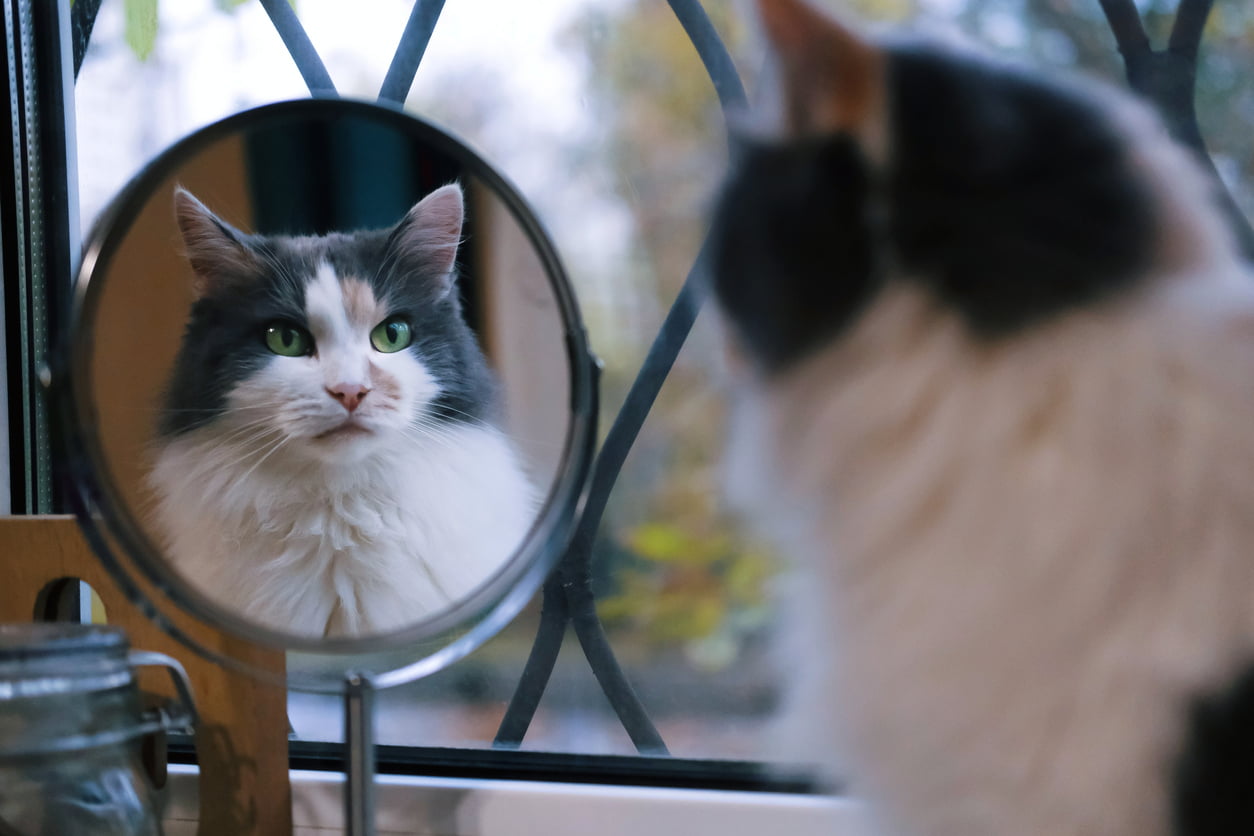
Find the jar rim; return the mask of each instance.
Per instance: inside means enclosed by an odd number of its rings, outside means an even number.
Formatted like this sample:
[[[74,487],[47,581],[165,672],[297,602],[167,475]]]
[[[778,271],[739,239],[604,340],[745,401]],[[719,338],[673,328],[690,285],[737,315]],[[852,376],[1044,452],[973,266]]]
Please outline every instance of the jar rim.
[[[83,656],[102,658],[125,656],[129,649],[129,643],[123,630],[115,626],[68,623],[64,622],[0,623],[0,663],[33,661]]]

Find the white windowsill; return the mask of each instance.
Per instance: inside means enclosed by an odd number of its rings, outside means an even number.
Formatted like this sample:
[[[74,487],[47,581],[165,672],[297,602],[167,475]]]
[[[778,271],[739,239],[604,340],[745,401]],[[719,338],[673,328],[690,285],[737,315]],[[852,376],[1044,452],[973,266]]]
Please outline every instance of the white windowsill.
[[[518,781],[380,776],[377,782],[377,828],[380,836],[609,836],[754,836],[784,832],[790,836],[870,836],[858,804],[841,798],[787,794],[671,789]],[[292,773],[293,813],[296,836],[328,836],[343,832],[342,776],[335,773],[296,771]],[[166,836],[196,836],[197,768],[172,764],[163,819]]]

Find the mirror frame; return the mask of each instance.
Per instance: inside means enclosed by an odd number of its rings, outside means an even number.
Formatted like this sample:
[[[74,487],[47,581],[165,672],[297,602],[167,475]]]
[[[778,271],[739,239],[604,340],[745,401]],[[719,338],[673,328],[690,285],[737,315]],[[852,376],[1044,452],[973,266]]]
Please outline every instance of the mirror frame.
[[[428,122],[389,104],[339,98],[290,100],[246,110],[199,129],[163,151],[134,176],[98,217],[86,242],[73,289],[69,322],[53,353],[46,381],[64,458],[64,484],[85,537],[129,599],[184,644],[218,662],[266,679],[278,678],[221,651],[205,647],[178,629],[169,608],[180,610],[231,635],[270,648],[288,650],[287,686],[300,690],[339,693],[348,674],[369,674],[376,687],[390,687],[428,675],[465,656],[509,623],[532,598],[566,548],[585,497],[596,440],[600,364],[590,350],[575,295],[547,232],[516,188],[461,140]],[[364,118],[397,130],[462,164],[468,175],[482,181],[503,203],[536,252],[547,275],[561,315],[570,381],[569,423],[558,472],[526,538],[496,573],[466,598],[397,632],[353,638],[314,639],[270,630],[214,603],[171,570],[137,516],[122,502],[101,447],[90,370],[95,334],[95,315],[110,264],[143,207],[181,165],[217,141],[241,130],[291,120],[331,120],[349,117]]]

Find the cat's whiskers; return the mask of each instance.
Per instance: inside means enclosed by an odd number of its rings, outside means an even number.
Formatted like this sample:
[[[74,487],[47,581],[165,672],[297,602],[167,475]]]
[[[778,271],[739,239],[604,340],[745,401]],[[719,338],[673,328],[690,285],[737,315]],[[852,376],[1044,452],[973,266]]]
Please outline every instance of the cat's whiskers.
[[[249,476],[263,463],[273,455],[278,450],[291,441],[292,436],[286,436],[281,438],[245,472],[237,479],[241,482],[246,481]]]
[[[282,432],[271,420],[256,420],[241,424],[233,425],[222,434],[212,436],[216,442],[227,444],[237,443],[250,434],[263,435],[270,432]]]
[[[402,431],[411,431],[419,432],[421,437],[433,436],[453,441],[453,434],[438,424],[417,419],[419,420],[412,420],[401,425]]]
[[[466,417],[468,421],[464,422],[467,426],[478,427],[490,427],[500,430],[489,422],[471,414],[453,407],[442,404],[432,410],[446,412]],[[564,444],[541,439],[520,436],[513,433],[506,433],[501,429],[502,434],[513,441],[525,442],[529,444],[559,449],[565,446]],[[430,412],[423,414],[422,419],[429,420],[433,417]]]
[[[437,412],[445,412],[463,416],[468,419],[470,424],[474,426],[485,426],[488,424],[483,419],[479,417],[445,404],[438,404],[429,407],[430,411]]]
[[[198,431],[206,441],[225,446],[235,446],[248,443],[255,438],[259,438],[272,433],[281,433],[282,429],[269,414],[265,416],[249,416],[245,421],[232,421],[220,427],[206,427]]]
[[[240,431],[229,436],[212,436],[206,439],[204,443],[206,447],[212,447],[225,453],[229,453],[249,448],[260,442],[264,441],[268,436],[278,432],[277,430],[267,430],[262,428],[249,431]]]
[[[409,423],[401,428],[401,432],[412,439],[424,442],[429,441],[435,441],[451,448],[455,446],[456,440],[451,434],[437,426],[420,423]]]
[[[445,449],[454,450],[458,448],[457,438],[450,433],[433,425],[411,424],[402,429],[402,433],[412,440],[424,443],[432,443]]]
[[[270,403],[258,403],[243,405],[231,405],[225,409],[218,407],[201,407],[173,408],[161,407],[160,411],[164,413],[197,414],[208,414],[219,415],[226,411],[233,412],[246,410],[267,409],[282,405],[281,400]],[[150,413],[156,410],[156,407],[148,406],[138,406],[134,407],[119,407],[120,410],[143,413]]]
[[[416,438],[420,440],[436,440],[451,447],[456,446],[457,439],[455,435],[444,430],[436,426],[420,424],[410,424],[406,428],[410,433],[410,438]]]
[[[280,432],[276,429],[266,429],[262,428],[249,431],[240,431],[230,436],[217,437],[209,439],[209,443],[215,447],[223,449],[236,450],[247,448]]]
[[[265,434],[252,438],[247,441],[231,444],[237,454],[230,459],[214,461],[216,469],[223,471],[228,471],[243,464],[264,451],[272,444],[285,442],[291,438],[276,431],[272,434]]]

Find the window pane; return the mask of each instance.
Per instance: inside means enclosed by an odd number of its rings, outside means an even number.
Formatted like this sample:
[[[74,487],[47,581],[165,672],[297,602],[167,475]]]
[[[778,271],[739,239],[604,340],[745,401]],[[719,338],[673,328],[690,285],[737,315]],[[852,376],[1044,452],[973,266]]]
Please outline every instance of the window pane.
[[[594,348],[605,363],[603,411],[608,426],[697,251],[703,230],[702,211],[725,159],[716,97],[690,43],[667,7],[596,0],[519,4],[497,0],[447,3],[406,106],[466,138],[520,187],[550,229],[577,290]],[[769,619],[764,593],[770,567],[764,552],[745,543],[718,511],[711,467],[717,448],[717,408],[707,382],[714,344],[700,327],[668,383],[623,474],[595,556],[597,590],[610,636],[633,683],[676,755],[754,757],[753,731],[770,707],[774,695],[761,638]],[[259,3],[163,2],[151,51],[143,60],[129,41],[123,3],[104,3],[79,80],[77,94],[83,220],[88,225],[124,181],[174,140],[216,119],[257,104],[307,95],[302,81]],[[533,607],[501,636],[448,672],[381,696],[381,743],[484,746],[491,740],[534,638],[538,608]],[[343,96],[374,97],[410,8],[409,1],[362,4],[346,15],[344,3],[300,0],[296,10]],[[632,748],[571,636],[525,746],[562,751],[631,753]],[[323,741],[340,737],[340,709],[336,700],[294,693],[291,716],[299,737]],[[734,40],[740,31],[726,10],[717,10],[717,21]]]
[[[602,397],[603,425],[612,420],[700,245],[705,209],[727,157],[716,95],[692,47],[666,4],[599,0],[462,0],[447,4],[405,107],[465,137],[519,186],[549,228],[576,288],[594,349],[605,363]],[[705,318],[701,318],[624,468],[596,548],[594,571],[599,610],[623,666],[673,754],[690,757],[770,758],[768,734],[782,672],[805,661],[773,659],[769,641],[780,612],[770,599],[784,564],[727,517],[719,498],[720,404],[715,384],[720,358]],[[172,141],[201,126],[251,105],[308,95],[303,82],[257,1],[161,0],[153,50],[141,61],[128,37],[123,2],[105,1],[78,84],[79,173],[84,228],[129,177]],[[921,21],[930,28],[953,31],[1007,54],[1065,68],[1082,67],[1122,83],[1122,68],[1099,6],[1091,0],[861,0],[828,4],[877,21]],[[381,695],[380,742],[403,745],[484,747],[490,743],[536,634],[537,608],[533,606],[502,635],[448,671]],[[1217,3],[1203,50],[1198,99],[1203,128],[1221,174],[1247,212],[1254,212],[1254,86],[1254,7]],[[296,0],[297,11],[343,95],[373,99],[409,12],[409,0],[348,4],[335,0]],[[571,634],[524,747],[584,753],[633,752]],[[338,740],[341,708],[334,699],[293,694],[290,711],[299,738]],[[748,79],[761,63],[738,3],[705,3]],[[1144,3],[1151,35],[1164,42],[1173,4]]]

